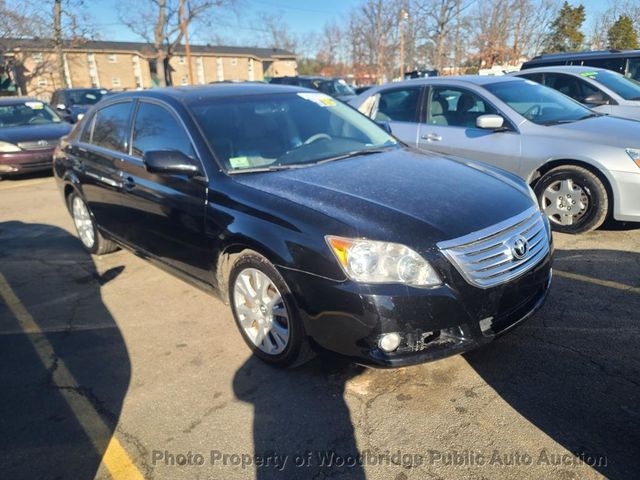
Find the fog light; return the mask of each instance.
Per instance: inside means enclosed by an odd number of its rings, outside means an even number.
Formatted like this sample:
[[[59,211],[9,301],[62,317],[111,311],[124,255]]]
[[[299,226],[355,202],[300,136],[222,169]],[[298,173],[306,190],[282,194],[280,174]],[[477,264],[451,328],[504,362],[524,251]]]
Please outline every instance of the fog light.
[[[385,352],[392,352],[398,348],[402,339],[398,333],[392,332],[394,333],[389,333],[381,335],[378,340],[378,344],[379,348]]]

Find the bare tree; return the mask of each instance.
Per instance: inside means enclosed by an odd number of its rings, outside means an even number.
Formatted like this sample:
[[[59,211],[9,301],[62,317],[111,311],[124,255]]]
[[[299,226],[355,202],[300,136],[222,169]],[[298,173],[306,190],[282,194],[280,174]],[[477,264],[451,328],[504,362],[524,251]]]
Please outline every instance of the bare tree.
[[[234,0],[192,0],[187,2],[181,26],[180,17],[180,4],[178,0],[139,0],[138,9],[132,12],[132,5],[128,4],[120,8],[119,15],[122,23],[139,36],[152,45],[158,82],[162,87],[171,84],[169,61],[178,46],[182,43],[184,30],[182,26],[188,27],[200,20],[204,25],[213,18],[211,14],[214,9],[230,5]]]
[[[298,46],[298,39],[291,31],[287,23],[283,21],[281,13],[275,14],[263,12],[258,14],[258,23],[254,25],[254,29],[258,34],[261,40],[261,44],[269,48],[276,48],[283,49],[295,52]]]

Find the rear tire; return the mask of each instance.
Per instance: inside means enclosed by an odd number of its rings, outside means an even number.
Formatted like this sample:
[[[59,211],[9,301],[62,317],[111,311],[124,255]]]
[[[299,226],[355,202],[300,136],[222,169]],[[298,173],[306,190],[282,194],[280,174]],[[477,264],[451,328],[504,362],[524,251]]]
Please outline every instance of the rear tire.
[[[253,251],[246,251],[237,258],[230,272],[228,287],[229,299],[235,322],[245,342],[256,356],[268,364],[281,368],[298,366],[312,359],[315,355],[309,343],[303,324],[289,288],[276,268],[264,257]]]
[[[95,255],[102,255],[110,253],[118,249],[118,246],[112,241],[105,238],[100,232],[94,218],[89,209],[85,201],[75,192],[69,195],[67,199],[68,205],[79,239],[86,250]]]
[[[560,232],[572,234],[579,234],[594,230],[601,226],[607,218],[609,210],[609,197],[606,187],[599,177],[587,169],[573,165],[565,165],[553,169],[546,173],[536,184],[534,189],[540,205],[540,209],[547,215],[553,229]]]

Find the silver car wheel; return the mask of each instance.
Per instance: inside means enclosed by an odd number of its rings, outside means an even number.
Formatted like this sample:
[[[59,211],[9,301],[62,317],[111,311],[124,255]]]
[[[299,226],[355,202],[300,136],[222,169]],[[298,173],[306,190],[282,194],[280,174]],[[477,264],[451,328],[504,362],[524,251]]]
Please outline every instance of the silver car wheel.
[[[559,225],[572,225],[587,213],[589,206],[589,198],[582,187],[574,183],[572,179],[566,179],[551,183],[544,191],[542,195],[542,208],[549,220]]]
[[[276,355],[282,353],[288,345],[290,332],[289,313],[279,291],[270,278],[261,271],[253,268],[243,269],[237,276],[233,288],[233,298],[236,315],[240,324],[246,335],[257,348],[269,355]]]
[[[93,222],[85,202],[78,196],[74,196],[72,203],[72,214],[74,223],[80,239],[84,246],[89,249],[93,248],[95,241],[94,229]]]

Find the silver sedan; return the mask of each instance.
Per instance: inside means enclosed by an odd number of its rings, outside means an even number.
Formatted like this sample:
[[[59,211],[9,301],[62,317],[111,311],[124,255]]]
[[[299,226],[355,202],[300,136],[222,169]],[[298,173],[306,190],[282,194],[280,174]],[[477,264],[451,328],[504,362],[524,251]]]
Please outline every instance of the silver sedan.
[[[514,77],[465,76],[418,79],[371,88],[350,102],[363,113],[380,122],[388,122],[395,136],[408,144],[424,149],[487,163],[509,171],[527,180],[534,190],[541,207],[556,230],[571,233],[580,233],[596,229],[610,216],[619,221],[640,221],[640,122],[602,115],[556,91],[532,81]]]

